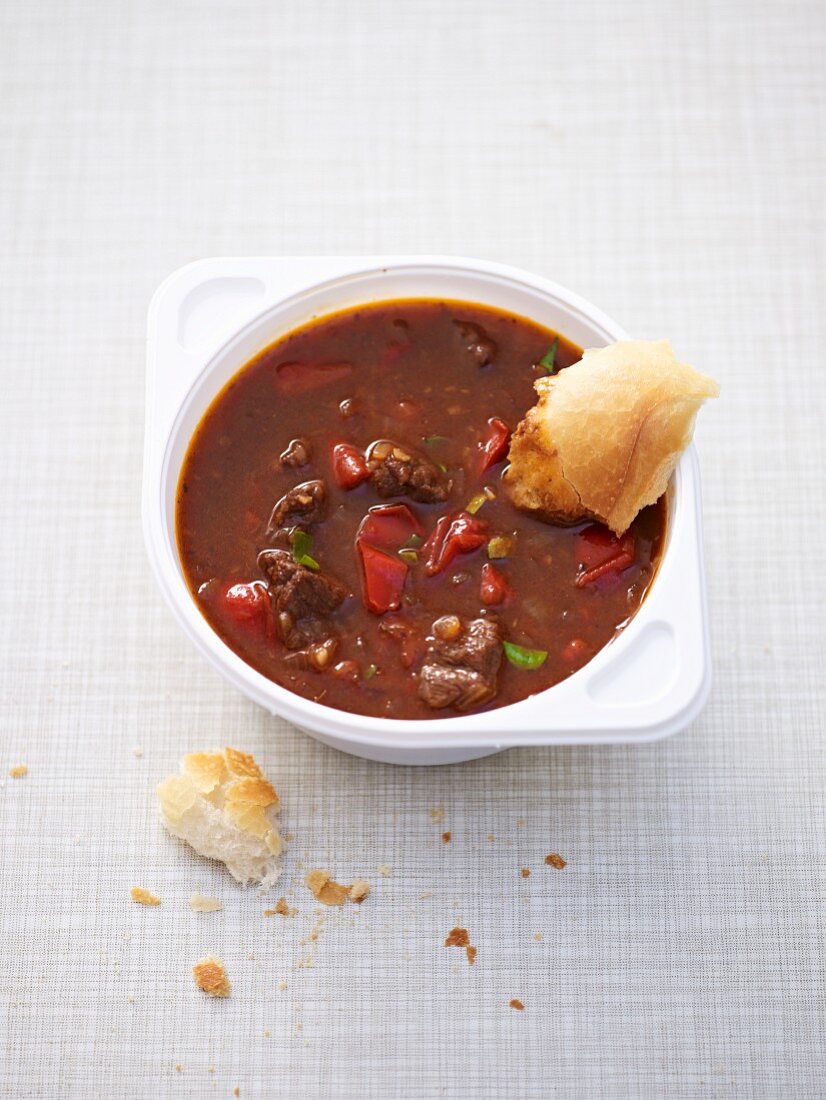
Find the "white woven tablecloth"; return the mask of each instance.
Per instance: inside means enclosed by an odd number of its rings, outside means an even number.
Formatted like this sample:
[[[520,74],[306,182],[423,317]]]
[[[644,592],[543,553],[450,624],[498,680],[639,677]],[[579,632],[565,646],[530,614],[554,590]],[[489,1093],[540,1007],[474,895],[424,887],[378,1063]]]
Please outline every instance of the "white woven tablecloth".
[[[453,2],[109,0],[7,0],[0,9],[0,639],[1,771],[25,761],[30,773],[0,788],[0,1088],[13,1097],[297,1097],[816,1097],[825,1094],[824,785],[826,318],[826,10],[820,0]],[[146,302],[167,272],[204,254],[465,253],[522,265],[579,290],[640,336],[669,336],[680,356],[720,379],[724,394],[700,418],[715,686],[707,711],[686,733],[652,747],[513,751],[474,765],[428,770],[373,765],[326,749],[247,703],[206,666],[175,627],[148,573],[139,520]],[[166,837],[157,823],[152,788],[185,751],[227,743],[253,751],[277,782],[293,843],[282,883],[299,916],[263,918],[264,903]],[[316,920],[301,881],[301,863],[373,881],[370,901],[328,918],[319,940],[301,945]],[[189,967],[207,952],[223,956],[235,988],[227,1002],[209,1001],[194,989]],[[475,968],[441,942],[454,924],[467,926],[480,953]],[[195,916],[186,901],[195,886],[224,900],[222,913]],[[163,905],[145,910],[128,900],[133,884],[155,889]],[[541,865],[552,850],[569,860],[564,872]]]

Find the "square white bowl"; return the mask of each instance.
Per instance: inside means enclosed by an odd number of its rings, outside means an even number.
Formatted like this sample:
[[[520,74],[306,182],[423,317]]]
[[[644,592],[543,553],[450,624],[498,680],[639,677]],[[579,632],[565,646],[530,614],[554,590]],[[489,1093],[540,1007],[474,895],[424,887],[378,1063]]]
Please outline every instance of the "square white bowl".
[[[201,614],[186,585],[177,552],[174,516],[177,480],[190,438],[214,396],[257,352],[315,316],[368,302],[411,297],[445,298],[479,302],[521,315],[559,331],[581,347],[597,347],[625,337],[624,330],[589,303],[546,279],[501,264],[439,256],[218,258],[195,262],[171,274],[156,291],[149,309],[143,505],[143,522],[148,554],[160,587],[176,618],[199,650],[233,684],[253,700],[331,746],[369,759],[408,764],[439,764],[479,758],[513,746],[649,742],[683,729],[703,709],[710,687],[710,659],[703,565],[699,471],[693,445],[682,457],[671,483],[667,539],[659,568],[641,608],[627,626],[585,666],[563,682],[522,701],[482,713],[418,721],[366,717],[323,706],[280,687],[249,666],[218,637]]]

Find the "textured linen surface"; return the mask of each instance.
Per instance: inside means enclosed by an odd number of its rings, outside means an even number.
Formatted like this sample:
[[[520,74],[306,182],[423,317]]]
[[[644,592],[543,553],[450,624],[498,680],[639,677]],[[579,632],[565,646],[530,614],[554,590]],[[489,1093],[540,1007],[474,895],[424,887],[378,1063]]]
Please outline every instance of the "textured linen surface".
[[[3,384],[0,420],[2,773],[24,761],[30,773],[0,788],[2,1088],[13,1097],[279,1096],[290,1097],[816,1097],[826,1093],[824,1062],[824,481],[826,294],[826,10],[820,0],[454,2],[107,0],[5,2],[0,9],[0,311]],[[684,734],[649,747],[514,750],[473,765],[434,769],[381,766],[330,751],[248,703],[205,665],[172,621],[148,572],[139,519],[146,303],[165,274],[200,255],[327,253],[463,253],[523,265],[584,293],[638,336],[669,336],[681,357],[721,380],[723,392],[699,423],[715,683],[708,709]],[[293,919],[263,917],[264,902],[166,836],[158,826],[152,788],[185,751],[230,743],[254,752],[277,783],[293,842],[280,888],[301,911]],[[329,917],[318,940],[302,945],[316,921],[299,863],[374,883],[368,902]],[[225,959],[235,991],[222,1003],[196,992],[189,967],[209,952]],[[453,925],[467,926],[480,954],[475,966],[441,942]],[[187,901],[196,886],[223,899],[221,913],[194,915]],[[128,900],[133,884],[156,890],[163,905],[145,910]],[[562,872],[542,864],[553,850],[569,860]]]

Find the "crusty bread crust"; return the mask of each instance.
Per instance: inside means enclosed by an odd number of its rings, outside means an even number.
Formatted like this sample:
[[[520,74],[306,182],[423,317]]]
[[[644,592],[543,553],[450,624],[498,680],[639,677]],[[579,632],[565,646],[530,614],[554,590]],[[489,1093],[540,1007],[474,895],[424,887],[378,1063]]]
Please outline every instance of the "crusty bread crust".
[[[677,361],[668,341],[628,341],[585,352],[580,362],[535,384],[539,399],[520,424],[513,436],[505,480],[515,505],[553,523],[575,523],[589,518],[601,520],[616,533],[622,535],[642,508],[655,502],[663,493],[680,456],[691,440],[696,414],[705,399],[719,395],[719,386],[710,378]]]

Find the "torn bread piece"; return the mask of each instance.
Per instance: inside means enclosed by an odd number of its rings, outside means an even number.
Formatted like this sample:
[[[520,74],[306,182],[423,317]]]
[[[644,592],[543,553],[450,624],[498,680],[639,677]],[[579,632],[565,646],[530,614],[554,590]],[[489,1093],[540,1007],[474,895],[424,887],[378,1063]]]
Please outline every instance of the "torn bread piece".
[[[171,833],[185,841],[201,855],[223,862],[235,879],[243,885],[253,882],[267,889],[276,881],[281,872],[280,856],[284,846],[274,818],[280,808],[278,795],[251,756],[229,748],[221,752],[192,753],[182,758],[180,766],[181,774],[168,776],[157,788],[163,822]]]
[[[624,533],[640,510],[660,498],[681,455],[691,441],[696,414],[705,400],[720,394],[717,382],[677,360],[668,341],[624,340],[600,349],[586,350],[580,362],[535,383],[539,399],[514,432],[505,479],[514,505],[553,523],[573,523],[590,518],[602,521],[617,535]]]

